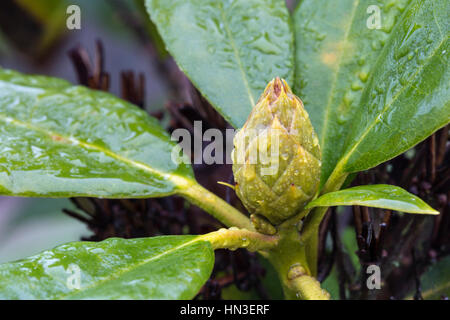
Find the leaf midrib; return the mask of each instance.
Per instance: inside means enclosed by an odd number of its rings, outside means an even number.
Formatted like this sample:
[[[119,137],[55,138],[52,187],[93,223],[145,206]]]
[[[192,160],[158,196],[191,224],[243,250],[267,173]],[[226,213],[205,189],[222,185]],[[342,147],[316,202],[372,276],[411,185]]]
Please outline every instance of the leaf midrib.
[[[341,48],[336,71],[334,74],[332,85],[330,89],[330,93],[327,104],[325,110],[325,115],[323,124],[321,132],[321,140],[320,144],[324,150],[326,143],[328,141],[325,137],[327,132],[329,121],[330,107],[333,100],[335,90],[339,73],[342,65],[342,61],[344,54],[345,49],[348,42],[348,38],[353,25],[353,21],[355,17],[358,5],[359,5],[359,0],[356,0],[354,4],[349,22],[348,27],[344,35],[343,42]]]
[[[8,124],[13,124],[14,126],[24,128],[35,131],[48,136],[51,139],[57,137],[63,141],[68,142],[93,150],[104,153],[104,154],[121,162],[149,173],[171,181],[178,186],[187,184],[187,179],[181,176],[174,174],[169,174],[155,169],[143,163],[125,157],[105,148],[83,141],[72,136],[66,136],[35,125],[6,116],[0,113],[0,120]]]
[[[231,46],[232,46],[235,57],[245,86],[247,91],[248,96],[251,106],[252,109],[255,104],[255,100],[251,91],[251,89],[244,69],[243,64],[233,37],[226,18],[225,10],[222,3],[221,4],[220,2],[219,7],[221,14],[222,19],[224,24],[224,28],[230,41]]]
[[[344,166],[360,144],[361,144],[364,139],[378,122],[376,120],[384,115],[390,108],[397,99],[404,91],[412,86],[411,80],[415,78],[428,64],[431,60],[431,59],[436,53],[445,41],[447,37],[443,37],[440,42],[426,60],[428,62],[420,66],[412,76],[408,78],[407,85],[403,86],[393,97],[391,100],[383,109],[367,128],[353,146],[346,154],[341,160],[336,167],[336,169],[342,170]]]
[[[155,261],[162,258],[167,255],[183,248],[190,245],[200,241],[204,241],[201,235],[191,240],[180,245],[174,247],[168,250],[151,257],[152,258],[145,259],[138,263],[134,264],[130,267],[121,269],[117,272],[111,274],[107,277],[93,283],[92,285],[84,287],[77,291],[73,291],[66,294],[61,295],[57,296],[57,299],[61,299],[69,297],[73,295],[76,295],[83,292],[83,291],[95,288],[108,281],[111,281],[116,279],[125,273],[130,272],[145,264]]]

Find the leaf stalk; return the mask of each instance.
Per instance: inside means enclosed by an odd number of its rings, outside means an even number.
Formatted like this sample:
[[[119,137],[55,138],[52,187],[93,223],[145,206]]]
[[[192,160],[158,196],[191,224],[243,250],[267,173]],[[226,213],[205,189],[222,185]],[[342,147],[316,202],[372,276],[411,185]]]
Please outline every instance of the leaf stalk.
[[[211,192],[201,186],[195,181],[189,180],[186,185],[179,189],[178,193],[192,203],[203,209],[228,227],[234,227],[243,228],[254,232],[255,230],[248,217],[238,210]]]

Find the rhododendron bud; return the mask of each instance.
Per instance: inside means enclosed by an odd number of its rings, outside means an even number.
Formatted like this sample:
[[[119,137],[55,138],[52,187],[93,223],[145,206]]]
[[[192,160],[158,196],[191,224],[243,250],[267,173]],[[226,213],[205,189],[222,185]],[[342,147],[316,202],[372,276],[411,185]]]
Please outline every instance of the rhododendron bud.
[[[287,83],[283,80],[276,78],[269,83],[253,109],[247,121],[234,138],[233,163],[233,169],[236,185],[236,193],[251,214],[258,214],[267,218],[271,223],[276,225],[299,212],[314,196],[318,189],[320,177],[321,157],[320,148],[316,134],[301,100],[293,94]]]

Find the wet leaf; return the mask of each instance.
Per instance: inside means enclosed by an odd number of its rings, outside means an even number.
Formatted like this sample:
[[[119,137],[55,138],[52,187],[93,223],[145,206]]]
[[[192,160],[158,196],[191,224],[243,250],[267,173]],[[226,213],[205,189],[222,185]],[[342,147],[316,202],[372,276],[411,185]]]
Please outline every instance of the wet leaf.
[[[333,192],[327,193],[309,203],[306,208],[337,206],[341,206],[356,205],[389,209],[402,212],[424,214],[438,214],[440,213],[429,206],[419,198],[399,187],[388,185],[379,184],[377,185],[368,185],[355,187]]]
[[[194,297],[211,273],[214,262],[214,253],[209,242],[199,240],[198,236],[165,236],[152,238],[128,239],[113,238],[100,242],[75,242],[63,245],[26,259],[0,265],[0,299],[190,299]]]
[[[294,14],[294,25],[296,40],[296,67],[295,92],[303,101],[320,140],[320,144],[322,151],[322,171],[321,184],[325,183],[344,151],[345,146],[342,142],[348,134],[352,127],[349,121],[358,110],[362,91],[366,86],[373,66],[392,30],[410,0],[342,0],[338,1],[320,0],[303,0],[297,8]]]
[[[232,125],[238,128],[242,126],[263,90],[269,81],[278,76],[286,79],[288,83],[292,83],[294,70],[293,56],[293,35],[290,26],[289,16],[284,0],[233,0],[227,1],[205,0],[147,0],[147,10],[166,44],[168,50],[174,57],[180,67],[202,93]]]
[[[450,122],[450,72],[448,66],[449,48],[449,32],[448,13],[450,9],[450,2],[445,0],[427,1],[417,0],[410,5],[401,20],[396,26],[373,68],[373,72],[362,95],[357,112],[352,120],[352,130],[345,142],[345,152],[332,175],[338,176],[342,174],[369,169],[400,154],[426,138],[435,131]]]
[[[192,169],[186,165],[178,165],[170,159],[173,145],[169,136],[159,125],[156,120],[149,117],[145,112],[134,106],[107,93],[91,90],[81,86],[72,86],[68,82],[54,78],[38,76],[28,76],[12,71],[0,69],[0,194],[20,196],[57,197],[89,196],[115,198],[160,196],[173,193],[192,177]]]

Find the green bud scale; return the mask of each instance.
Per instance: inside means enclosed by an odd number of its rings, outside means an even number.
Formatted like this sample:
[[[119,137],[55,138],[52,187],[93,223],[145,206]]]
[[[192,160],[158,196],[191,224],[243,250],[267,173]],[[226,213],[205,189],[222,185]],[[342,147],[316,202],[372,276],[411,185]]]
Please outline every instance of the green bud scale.
[[[316,134],[301,100],[293,94],[287,83],[283,80],[276,78],[269,83],[253,109],[247,121],[234,138],[234,149],[232,154],[234,175],[236,184],[236,193],[250,213],[259,214],[267,218],[271,223],[276,225],[299,212],[314,196],[318,189],[320,177],[321,157],[320,148]]]

